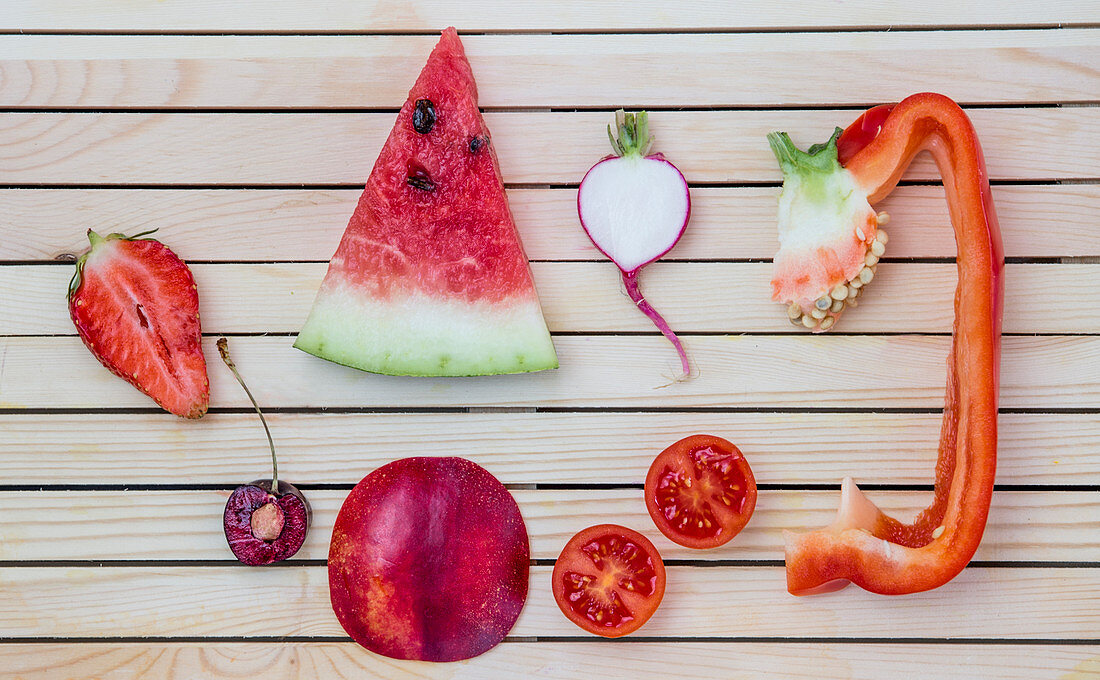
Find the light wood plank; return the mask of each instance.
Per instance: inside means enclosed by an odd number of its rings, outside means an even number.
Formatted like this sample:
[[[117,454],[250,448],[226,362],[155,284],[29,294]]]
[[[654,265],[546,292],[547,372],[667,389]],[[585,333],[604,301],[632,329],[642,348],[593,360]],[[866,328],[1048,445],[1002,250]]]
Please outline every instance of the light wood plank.
[[[1013,646],[982,644],[892,644],[755,642],[751,644],[642,642],[624,644],[593,642],[508,642],[472,660],[445,664],[399,661],[369,653],[353,643],[184,643],[162,642],[80,645],[50,643],[0,645],[0,663],[23,680],[52,680],[60,674],[72,680],[109,678],[116,680],[147,677],[219,680],[260,677],[270,680],[299,680],[303,677],[346,679],[373,677],[401,680],[432,678],[568,678],[589,677],[633,679],[651,676],[712,680],[732,672],[740,680],[845,678],[851,680],[880,680],[885,673],[928,680],[957,680],[960,667],[973,677],[996,677],[1002,680],[1082,680],[1100,674],[1100,646]]]
[[[680,366],[669,343],[661,337],[568,336],[555,338],[561,369],[530,374],[468,378],[410,378],[367,374],[312,357],[292,348],[291,337],[240,337],[233,341],[235,360],[261,404],[271,407],[586,407],[823,408],[942,408],[949,338],[941,336],[823,337],[795,336],[686,337],[685,345],[698,371],[692,379],[674,384]],[[104,369],[75,337],[21,338],[0,338],[0,409],[47,408],[153,407],[152,401]],[[1100,336],[1005,337],[1001,376],[1001,406],[1011,408],[1095,408],[1100,406]],[[211,337],[205,343],[214,406],[248,407],[244,394],[220,365]]]
[[[323,184],[364,182],[395,118],[390,113],[219,113],[197,114],[89,113],[0,113],[0,173],[7,183],[88,184]],[[650,117],[659,148],[694,182],[777,182],[781,175],[765,140],[768,131],[787,130],[801,147],[826,139],[835,126],[849,124],[858,114],[852,111],[813,110],[665,112]],[[1100,106],[1042,109],[981,109],[970,112],[982,140],[991,179],[1100,178]],[[606,153],[608,113],[487,113],[505,180],[511,183],[578,183],[587,169]],[[939,176],[926,153],[904,175],[910,179],[933,179]],[[1053,149],[1073,148],[1073,154],[1049,152]]]
[[[869,103],[899,100],[916,91],[940,91],[960,102],[1026,103],[1095,100],[1100,87],[1100,32],[1089,29],[1048,30],[781,34],[485,35],[463,39],[479,84],[479,103],[485,107],[762,106]],[[262,109],[345,107],[400,107],[437,38],[433,36],[136,36],[0,35],[0,107],[216,107]],[[826,78],[819,77],[821,63],[845,63]],[[967,69],[959,69],[959,59],[970,59]],[[627,63],[633,77],[622,77]]]
[[[124,0],[10,0],[0,24],[3,30],[161,30],[190,31],[436,31],[452,23],[463,30],[602,29],[706,29],[866,26],[1007,25],[1095,23],[1095,6],[1084,0],[1062,0],[1010,7],[997,3],[975,6],[940,0],[922,4],[918,10],[902,0],[855,0],[817,5],[788,0],[744,0],[736,3],[708,0],[679,5],[671,12],[667,3],[650,0],[612,0],[595,4],[574,0],[552,3],[518,3],[501,0],[479,0],[459,5],[441,0],[396,1],[366,0],[318,0],[307,5],[241,0],[230,5],[216,0],[164,0],[137,8]]]
[[[234,560],[227,547],[220,520],[230,491],[35,491],[31,492],[0,492],[0,560]],[[665,559],[702,560],[783,560],[783,531],[804,531],[828,525],[835,516],[839,491],[761,491],[753,518],[739,535],[724,546],[710,550],[691,550],[669,541],[655,527],[646,510],[641,489],[607,490],[517,490],[512,492],[520,506],[530,538],[532,559],[556,559],[568,539],[585,527],[610,521],[640,530],[652,540]],[[1002,492],[995,493],[988,524],[975,560],[1032,562],[1049,561],[1100,562],[1100,545],[1091,539],[1100,531],[1100,494],[1093,492]],[[306,492],[313,511],[313,525],[295,560],[326,560],[333,523],[348,491],[314,490]],[[884,510],[898,517],[912,517],[930,502],[931,492],[869,492],[869,496]],[[353,484],[370,469],[351,466],[341,481]]]
[[[1100,623],[1100,569],[969,568],[940,589],[905,597],[882,597],[851,588],[828,596],[796,598],[786,593],[784,569],[775,567],[668,567],[666,595],[658,612],[636,635],[651,637],[838,637],[1028,639],[1090,638]],[[326,567],[252,568],[231,565],[226,567],[0,568],[6,596],[0,601],[0,623],[8,636],[17,637],[220,636],[340,636],[344,634],[330,607]],[[551,598],[549,567],[532,567],[528,602],[511,634],[515,636],[575,636],[584,634],[563,616]],[[265,608],[257,615],[256,604],[277,597],[281,606]]]
[[[805,329],[790,325],[784,306],[771,301],[771,263],[655,263],[640,278],[645,295],[679,333],[758,332],[804,335]],[[327,266],[323,264],[245,265],[192,265],[200,291],[202,325],[205,333],[297,333],[304,324]],[[847,310],[836,330],[847,333],[874,332],[950,333],[953,324],[956,267],[950,264],[886,263],[880,265],[869,294],[861,298],[858,308]],[[1100,333],[1100,313],[1094,306],[1094,291],[1100,287],[1100,267],[1093,265],[1008,265],[1006,271],[1005,333]],[[619,270],[609,263],[535,263],[532,270],[551,332],[658,332],[622,291]],[[19,295],[0,297],[0,334],[48,335],[76,333],[63,299],[74,269],[55,265],[0,266],[0,290],[20,290]],[[1039,305],[1037,290],[1060,291]],[[700,288],[714,292],[701,297]]]
[[[863,484],[931,484],[941,424],[939,414],[837,413],[581,413],[432,413],[318,414],[268,413],[285,476],[301,484],[347,483],[350,470],[361,475],[395,458],[423,455],[458,455],[478,462],[507,484],[583,484],[597,481],[614,484],[640,484],[657,452],[692,432],[712,433],[733,440],[745,454],[761,484],[838,484],[843,476],[853,476]],[[165,413],[132,414],[117,417],[100,414],[41,415],[14,413],[0,415],[0,479],[6,484],[200,484],[232,486],[265,474],[267,443],[253,413],[211,413],[199,425]],[[1100,485],[1100,456],[1094,455],[1100,434],[1100,414],[1010,413],[1000,415],[997,482],[1006,485]]]
[[[159,227],[159,236],[187,261],[328,261],[358,200],[359,190],[250,190],[0,189],[0,260],[51,260],[83,251],[88,245],[83,231],[137,233]],[[1100,231],[1095,228],[1095,216],[1100,213],[1100,184],[1000,186],[993,189],[1006,255],[1010,257],[1061,257],[1100,256]],[[771,187],[693,188],[691,225],[669,257],[680,259],[770,258],[776,250],[776,201],[779,189]],[[582,232],[577,221],[576,192],[571,189],[511,189],[507,194],[527,252],[532,260],[589,260],[602,258]],[[956,254],[941,186],[902,186],[877,206],[891,215],[889,256],[893,257],[951,257]],[[1057,239],[1040,226],[1057,222]]]

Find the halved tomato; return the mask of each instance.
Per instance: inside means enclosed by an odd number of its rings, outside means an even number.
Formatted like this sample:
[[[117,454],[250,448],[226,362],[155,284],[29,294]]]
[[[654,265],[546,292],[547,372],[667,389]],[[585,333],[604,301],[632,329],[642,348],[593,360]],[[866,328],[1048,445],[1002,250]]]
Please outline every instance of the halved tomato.
[[[645,485],[645,497],[647,508],[657,527],[669,539],[683,546],[702,549],[720,546],[732,539],[747,523],[755,508],[757,493],[755,479],[747,462],[738,448],[727,440],[709,435],[693,435],[676,442],[656,457],[649,470]]]
[[[606,637],[619,637],[635,631],[650,618],[662,600],[666,579],[663,561],[655,547],[645,536],[631,529],[611,524],[601,524],[582,530],[567,543],[557,561],[552,576],[552,588],[556,602],[567,618],[586,631]]]

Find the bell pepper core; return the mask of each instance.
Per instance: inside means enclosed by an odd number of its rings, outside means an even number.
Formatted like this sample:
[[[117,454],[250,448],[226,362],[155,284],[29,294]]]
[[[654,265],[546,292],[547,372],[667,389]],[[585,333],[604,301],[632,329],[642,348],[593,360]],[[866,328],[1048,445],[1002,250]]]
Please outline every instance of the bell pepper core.
[[[873,593],[904,594],[928,590],[946,584],[968,564],[982,539],[993,489],[996,463],[999,366],[1003,289],[1004,253],[981,148],[971,121],[956,103],[943,95],[921,92],[893,106],[873,107],[843,131],[837,142],[840,163],[873,203],[887,197],[918,151],[929,150],[937,163],[944,185],[957,244],[958,281],[951,352],[948,359],[947,388],[932,504],[920,513],[911,525],[885,515],[860,491],[851,478],[844,479],[838,516],[830,527],[801,534],[786,533],[786,572],[789,593],[800,595],[837,590],[851,582]]]

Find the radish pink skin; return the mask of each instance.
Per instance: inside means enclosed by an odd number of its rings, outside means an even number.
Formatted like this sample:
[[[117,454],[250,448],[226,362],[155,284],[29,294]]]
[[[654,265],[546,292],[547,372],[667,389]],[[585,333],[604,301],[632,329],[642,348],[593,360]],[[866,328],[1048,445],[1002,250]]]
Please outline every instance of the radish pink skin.
[[[529,579],[529,539],[517,504],[502,484],[485,469],[465,459],[420,457],[397,460],[372,472],[354,488],[340,509],[333,531],[328,564],[331,604],[342,626],[354,640],[371,651],[393,658],[441,662],[454,661],[479,655],[501,642],[515,623],[526,599]]]
[[[679,241],[687,227],[691,212],[691,201],[689,187],[686,179],[680,170],[660,153],[656,153],[644,157],[645,160],[653,160],[670,166],[678,175],[682,183],[686,201],[686,208],[683,222],[675,237],[669,245],[657,255],[629,271],[621,267],[610,254],[603,250],[592,236],[584,218],[581,208],[581,194],[586,180],[591,172],[598,166],[610,160],[617,160],[622,158],[613,154],[606,156],[591,167],[582,179],[577,198],[577,210],[582,227],[598,251],[614,263],[625,274],[636,274],[638,270],[659,259],[669,252]]]

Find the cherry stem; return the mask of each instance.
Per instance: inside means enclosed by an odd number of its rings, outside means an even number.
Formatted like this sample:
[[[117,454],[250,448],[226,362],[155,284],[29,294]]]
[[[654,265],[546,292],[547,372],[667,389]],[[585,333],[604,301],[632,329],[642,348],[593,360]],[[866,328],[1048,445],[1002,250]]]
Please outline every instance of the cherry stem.
[[[272,456],[272,476],[270,493],[275,496],[279,496],[278,487],[278,475],[276,453],[269,427],[261,410],[251,392],[243,380],[229,354],[227,337],[220,337],[216,344],[222,359],[244,390],[259,416],[267,437]]]
[[[643,313],[652,320],[655,325],[661,332],[675,347],[681,359],[683,374],[682,379],[690,375],[690,366],[686,352],[681,342],[664,319],[645,299],[639,289],[637,279],[638,269],[633,271],[621,273],[625,285],[626,291],[630,298]]]

